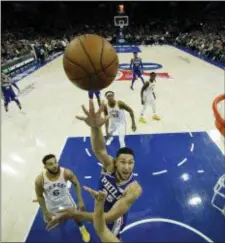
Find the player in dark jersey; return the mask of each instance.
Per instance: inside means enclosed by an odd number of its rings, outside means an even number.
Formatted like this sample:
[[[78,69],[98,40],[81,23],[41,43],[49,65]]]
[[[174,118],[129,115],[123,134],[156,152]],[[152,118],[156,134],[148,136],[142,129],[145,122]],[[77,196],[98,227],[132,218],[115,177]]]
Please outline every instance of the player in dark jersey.
[[[16,95],[14,91],[12,86],[14,86],[20,93],[20,90],[18,86],[13,82],[4,74],[2,72],[1,77],[1,88],[2,94],[4,101],[4,107],[6,112],[8,112],[8,106],[11,101],[14,101],[21,111],[22,107],[21,104]]]
[[[93,99],[94,95],[96,96],[99,107],[101,106],[101,97],[100,96],[101,94],[99,90],[95,91],[89,91],[88,93],[89,99]]]
[[[134,56],[131,60],[130,67],[131,71],[132,69],[133,76],[132,83],[130,88],[133,90],[133,86],[136,79],[138,77],[142,80],[143,86],[145,82],[142,76],[143,68],[143,66],[142,61],[140,57],[138,57],[138,55],[135,51]]]
[[[126,223],[127,215],[130,208],[133,204],[140,196],[142,192],[142,188],[135,179],[133,174],[134,162],[134,152],[129,148],[125,147],[119,149],[115,158],[111,157],[107,152],[101,127],[109,117],[102,116],[104,109],[104,104],[102,104],[99,110],[95,113],[93,100],[89,100],[89,112],[83,105],[82,107],[86,117],[77,117],[77,119],[84,121],[87,125],[91,127],[91,141],[92,149],[99,161],[103,164],[104,172],[102,172],[99,183],[100,184],[99,189],[108,192],[104,209],[105,213],[104,217],[109,228],[118,238]],[[74,208],[60,211],[62,214],[50,221],[47,227],[49,229],[54,228],[58,224],[60,220],[64,220],[70,218],[77,218],[79,219],[93,222],[93,212],[79,212]]]

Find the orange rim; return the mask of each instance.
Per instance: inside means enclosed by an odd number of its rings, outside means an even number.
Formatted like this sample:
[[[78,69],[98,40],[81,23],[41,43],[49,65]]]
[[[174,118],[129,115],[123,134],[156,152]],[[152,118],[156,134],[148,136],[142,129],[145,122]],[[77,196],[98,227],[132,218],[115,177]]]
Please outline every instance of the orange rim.
[[[213,109],[215,120],[215,125],[216,127],[224,137],[225,135],[225,121],[222,117],[218,110],[218,103],[225,99],[225,94],[221,95],[220,95],[214,99],[212,107]]]

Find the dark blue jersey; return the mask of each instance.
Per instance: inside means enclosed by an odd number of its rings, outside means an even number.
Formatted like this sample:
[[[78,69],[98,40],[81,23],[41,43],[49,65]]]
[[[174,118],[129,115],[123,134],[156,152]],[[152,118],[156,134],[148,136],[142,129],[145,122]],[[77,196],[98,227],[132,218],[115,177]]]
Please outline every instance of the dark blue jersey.
[[[131,61],[131,69],[134,71],[138,71],[143,69],[143,66],[141,58],[137,57],[138,58],[133,58]]]
[[[100,179],[99,185],[99,189],[107,192],[107,196],[104,207],[104,211],[106,212],[110,211],[110,210],[114,205],[123,195],[125,190],[128,186],[129,185],[135,181],[136,181],[134,177],[133,172],[131,175],[128,180],[123,182],[119,184],[116,182],[116,178],[115,173],[110,174],[102,172]],[[119,233],[123,228],[125,226],[128,212],[120,218],[115,222],[108,224],[109,229],[112,230],[115,235],[118,235]]]

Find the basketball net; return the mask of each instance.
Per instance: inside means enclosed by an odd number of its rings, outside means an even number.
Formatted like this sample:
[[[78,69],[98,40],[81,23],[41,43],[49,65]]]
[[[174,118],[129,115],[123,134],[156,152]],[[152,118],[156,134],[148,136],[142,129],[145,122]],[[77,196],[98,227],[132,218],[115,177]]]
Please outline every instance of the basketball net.
[[[224,94],[216,97],[213,102],[212,107],[215,119],[215,125],[216,127],[219,131],[221,135],[221,140],[222,142],[221,147],[221,151],[224,153],[225,132],[225,110],[224,112],[225,104],[225,94]],[[213,190],[214,190],[213,196],[211,202],[212,206],[216,208],[218,210],[225,216],[225,204],[218,204],[217,199],[218,198],[219,198],[221,202],[221,198],[222,198],[224,202],[225,196],[224,190],[225,188],[225,174],[223,174],[218,180]]]
[[[215,125],[217,129],[218,129],[220,133],[223,137],[224,139],[225,135],[225,117],[223,113],[224,113],[225,101],[225,94],[224,94],[216,97],[213,102],[212,108],[214,113],[215,121]]]

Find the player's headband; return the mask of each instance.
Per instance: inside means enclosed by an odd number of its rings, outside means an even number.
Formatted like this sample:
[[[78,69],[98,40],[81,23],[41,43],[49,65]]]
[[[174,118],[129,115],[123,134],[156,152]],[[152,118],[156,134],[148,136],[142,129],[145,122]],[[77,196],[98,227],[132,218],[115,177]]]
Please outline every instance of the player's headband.
[[[106,97],[110,95],[114,95],[114,92],[112,91],[107,91],[105,94]]]

